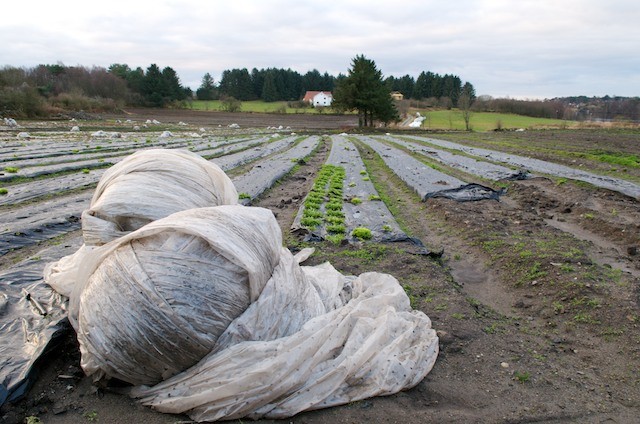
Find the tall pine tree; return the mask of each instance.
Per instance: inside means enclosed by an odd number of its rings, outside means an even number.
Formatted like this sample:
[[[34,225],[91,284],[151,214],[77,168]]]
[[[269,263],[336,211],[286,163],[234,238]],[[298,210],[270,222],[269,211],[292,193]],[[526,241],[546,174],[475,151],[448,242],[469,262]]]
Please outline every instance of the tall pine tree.
[[[375,121],[380,121],[386,124],[398,119],[398,114],[392,100],[388,86],[384,83],[381,71],[377,69],[374,61],[368,59],[363,55],[358,55],[352,61],[352,66],[346,77],[338,80],[334,91],[332,107],[342,110],[357,110],[359,118],[359,126],[373,126]]]

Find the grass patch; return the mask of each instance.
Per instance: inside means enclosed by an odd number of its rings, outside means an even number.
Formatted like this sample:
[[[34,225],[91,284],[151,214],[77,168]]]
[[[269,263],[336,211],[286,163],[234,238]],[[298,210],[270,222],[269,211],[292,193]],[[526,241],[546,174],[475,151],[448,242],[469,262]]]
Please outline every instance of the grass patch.
[[[498,129],[537,128],[565,128],[572,125],[577,125],[577,122],[569,122],[558,119],[536,118],[512,114],[488,112],[473,112],[470,119],[470,124],[474,131],[492,131]],[[423,128],[431,129],[452,130],[460,130],[464,131],[466,128],[463,116],[463,112],[458,109],[444,110],[438,110],[425,109],[418,110],[425,119],[422,124]]]

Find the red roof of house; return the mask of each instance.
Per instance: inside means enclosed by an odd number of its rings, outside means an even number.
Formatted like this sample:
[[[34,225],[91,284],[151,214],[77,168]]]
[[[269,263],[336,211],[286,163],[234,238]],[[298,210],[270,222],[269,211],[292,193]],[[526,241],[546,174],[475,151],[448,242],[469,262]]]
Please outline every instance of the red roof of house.
[[[328,97],[332,97],[332,93],[331,92],[319,91],[307,91],[304,96],[303,99],[303,101],[312,102],[313,99],[317,94],[322,93],[326,94]]]

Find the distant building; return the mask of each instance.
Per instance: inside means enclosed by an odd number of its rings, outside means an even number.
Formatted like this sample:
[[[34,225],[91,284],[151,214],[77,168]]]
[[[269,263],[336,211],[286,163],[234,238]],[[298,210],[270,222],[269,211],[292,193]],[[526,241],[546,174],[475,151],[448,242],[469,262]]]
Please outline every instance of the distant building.
[[[397,91],[394,91],[390,93],[391,96],[394,101],[398,101],[403,100],[404,97],[402,93]]]
[[[307,91],[302,101],[310,104],[314,106],[330,106],[332,102],[333,98],[331,92],[317,91]]]

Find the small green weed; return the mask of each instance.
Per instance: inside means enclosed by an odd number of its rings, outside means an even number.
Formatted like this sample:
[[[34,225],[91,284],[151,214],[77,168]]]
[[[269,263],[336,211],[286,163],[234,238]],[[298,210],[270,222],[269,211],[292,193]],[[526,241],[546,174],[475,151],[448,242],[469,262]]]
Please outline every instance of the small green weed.
[[[531,377],[530,373],[527,371],[522,372],[516,371],[515,370],[514,376],[516,380],[522,384],[523,384],[530,381],[530,377]]]
[[[372,194],[369,196],[369,200],[372,201],[381,201],[381,197],[378,195]]]
[[[93,422],[98,420],[98,413],[95,411],[89,411],[91,412],[87,412],[83,415],[88,421]]]
[[[362,203],[362,201],[361,199],[357,197],[354,197],[350,199],[350,203],[354,205],[358,205]]]
[[[17,173],[19,170],[19,168],[17,167],[5,167],[4,170],[8,173]]]
[[[8,194],[8,190],[5,188],[0,188],[0,195],[4,195]]]
[[[88,168],[83,168],[82,171],[83,174],[87,174],[91,172],[90,171]]]
[[[578,323],[591,324],[600,324],[600,322],[592,317],[591,315],[584,312],[578,312],[573,318],[574,321]]]
[[[248,193],[244,192],[242,192],[238,194],[239,199],[251,199],[251,197]]]

